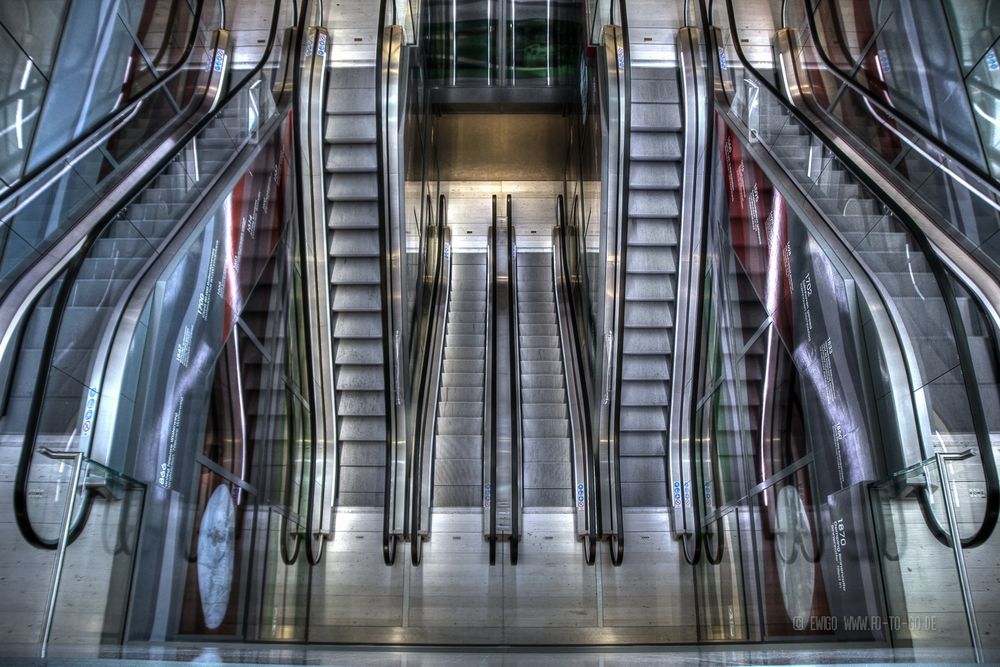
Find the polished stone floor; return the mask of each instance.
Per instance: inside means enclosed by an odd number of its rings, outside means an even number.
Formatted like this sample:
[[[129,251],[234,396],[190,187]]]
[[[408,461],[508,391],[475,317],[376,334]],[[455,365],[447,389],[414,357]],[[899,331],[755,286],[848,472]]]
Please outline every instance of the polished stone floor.
[[[0,647],[0,666],[71,665],[75,667],[158,667],[184,663],[202,665],[328,665],[340,667],[421,667],[425,666],[504,667],[511,665],[542,666],[605,667],[657,665],[810,665],[966,664],[974,661],[972,654],[964,655],[953,650],[924,650],[917,654],[907,649],[876,649],[845,644],[811,645],[732,645],[724,647],[639,647],[632,649],[545,649],[485,648],[475,651],[408,647],[393,651],[383,647],[273,646],[242,644],[199,645],[173,643],[164,645],[129,646],[103,650],[100,655],[76,656],[70,647],[52,646],[48,660],[35,659],[37,647],[30,645]],[[1000,655],[987,655],[987,661],[995,665]]]

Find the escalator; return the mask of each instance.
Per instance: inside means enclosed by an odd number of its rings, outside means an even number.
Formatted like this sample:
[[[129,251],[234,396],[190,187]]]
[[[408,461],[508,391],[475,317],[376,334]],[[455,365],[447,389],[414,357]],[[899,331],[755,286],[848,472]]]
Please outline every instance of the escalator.
[[[520,251],[516,259],[518,348],[520,353],[517,362],[520,375],[522,446],[524,475],[521,493],[524,509],[541,508],[566,508],[575,506],[574,483],[571,464],[573,450],[567,387],[556,306],[552,253]]]
[[[100,451],[111,443],[92,444],[93,393],[81,391],[81,380],[84,387],[101,387],[99,358],[105,353],[103,335],[108,322],[116,317],[117,304],[169,238],[201,192],[198,175],[189,172],[182,158],[176,158],[98,235],[85,255],[77,259],[57,287],[32,315],[26,331],[24,349],[27,355],[20,356],[13,380],[7,414],[23,420],[25,442],[58,441],[64,433],[75,448],[90,452],[97,460],[106,460],[110,452]],[[200,152],[199,167],[206,174],[219,174],[232,155],[232,135],[238,135],[242,117],[237,108],[217,114],[194,143]],[[40,535],[34,531],[31,506],[27,494],[16,494],[14,511],[24,519],[18,523],[24,538],[37,547],[55,548],[56,535]],[[44,467],[32,466],[35,447],[23,447],[14,485],[19,489],[35,483],[32,474],[45,476]]]
[[[907,205],[908,193],[893,184],[892,168],[831,141],[833,124],[807,104],[804,82],[787,30],[779,36],[781,64],[788,100],[774,91],[760,96],[759,111],[760,134],[794,180],[798,182],[874,278],[905,340],[906,363],[911,383],[917,387],[915,417],[922,443],[919,450],[906,452],[888,463],[893,471],[940,453],[951,456],[967,449],[979,456],[957,466],[963,479],[984,485],[983,499],[963,520],[963,546],[974,547],[988,540],[1000,515],[1000,488],[993,449],[990,417],[1000,409],[995,358],[997,354],[996,278],[987,273],[966,244],[950,242],[940,232],[962,237],[964,225],[978,226],[978,207],[958,208],[969,215],[927,216],[917,207]],[[922,505],[932,533],[940,540],[949,541],[943,523],[926,502]],[[923,193],[933,199],[940,190],[929,182]],[[752,69],[763,91],[769,82]],[[876,128],[885,120],[873,112]],[[824,160],[821,165],[813,156],[819,149]],[[833,150],[819,148],[824,144],[834,146]],[[869,110],[878,102],[871,99]]]
[[[203,87],[193,106],[203,113],[180,121],[180,130],[166,145],[150,147],[152,164],[127,175],[127,185],[112,185],[107,198],[80,223],[75,219],[59,220],[74,238],[65,257],[52,252],[17,279],[34,281],[35,296],[21,307],[24,321],[4,323],[24,331],[5,340],[18,349],[2,424],[5,445],[17,440],[19,452],[12,488],[14,520],[25,542],[11,543],[15,552],[27,544],[50,552],[22,560],[43,573],[56,561],[59,574],[70,544],[92,545],[117,530],[120,543],[109,546],[124,560],[108,559],[93,574],[111,578],[97,584],[95,596],[109,593],[100,586],[121,585],[121,562],[134,560],[138,548],[124,536],[134,534],[136,517],[128,488],[150,489],[141,516],[156,524],[169,509],[162,489],[189,484],[172,476],[174,449],[162,464],[155,460],[165,452],[156,424],[183,392],[205,392],[187,404],[194,415],[205,414],[210,382],[186,383],[173,395],[161,395],[184,372],[203,370],[233,331],[233,324],[278,242],[274,226],[285,211],[279,188],[290,106],[279,45],[279,21],[299,21],[288,3],[276,2],[271,7],[268,40],[259,59],[231,89]],[[272,404],[246,407],[239,402],[240,427],[219,430],[239,438],[264,429],[260,421],[280,422],[288,413]],[[228,367],[237,391],[253,402],[259,388],[252,360],[243,368]],[[75,500],[75,510],[64,518],[57,515],[67,495]],[[180,293],[164,286],[177,275],[190,283]],[[186,414],[178,407],[170,438],[175,438]],[[152,349],[171,334],[178,336],[152,355]],[[70,458],[81,461],[74,474],[63,462]],[[177,554],[161,548],[152,552],[168,560]],[[44,626],[43,647],[50,637],[51,615]],[[140,588],[149,584],[151,572],[135,581]],[[123,188],[129,194],[122,200],[110,196]],[[203,240],[215,233],[215,249]],[[191,268],[192,256],[204,261]],[[211,79],[218,87],[224,74]]]
[[[601,189],[605,216],[600,239],[603,262],[597,273],[597,327],[601,334],[593,370],[596,395],[592,396],[599,442],[600,534],[608,541],[613,564],[623,563],[626,530],[648,530],[639,526],[661,526],[660,521],[643,519],[661,514],[675,536],[687,539],[696,531],[691,513],[692,481],[689,456],[692,403],[690,377],[693,373],[696,301],[687,295],[698,290],[701,242],[705,130],[705,79],[697,30],[686,26],[676,33],[676,59],[648,58],[650,36],[661,29],[656,14],[642,4],[612,3],[620,7],[621,25],[605,27],[599,69],[607,96],[601,99],[603,155],[608,157]]]
[[[386,361],[383,355],[381,252],[375,104],[376,71],[373,65],[333,67],[329,73],[324,140],[326,146],[325,165],[327,177],[327,214],[330,273],[330,297],[334,362],[337,450],[339,462],[338,503],[341,507],[383,507],[386,481],[386,398],[389,388],[385,377]]]
[[[749,470],[749,485],[764,507],[775,501],[786,510],[765,511],[760,540],[775,540],[776,570],[787,572],[787,507],[806,517],[804,535],[826,512],[854,513],[846,530],[860,532],[875,516],[872,549],[887,581],[926,569],[918,560],[941,548],[956,565],[967,615],[943,633],[971,635],[974,650],[979,651],[974,598],[980,575],[966,572],[963,552],[992,542],[1000,500],[993,441],[997,410],[997,281],[973,246],[981,206],[949,205],[939,192],[965,192],[950,203],[990,200],[970,191],[972,180],[956,177],[959,160],[933,159],[936,148],[874,98],[847,106],[872,112],[864,137],[850,133],[844,110],[826,114],[858,89],[847,85],[827,97],[822,82],[836,79],[784,24],[775,37],[776,67],[751,62],[739,31],[747,16],[737,2],[715,3],[709,7],[710,41],[706,52],[713,67],[721,163],[718,207],[729,249],[714,251],[733,254],[730,293],[733,328],[744,316],[765,335],[741,335],[734,382],[710,373],[704,381],[737,388],[751,415],[760,415],[761,431],[749,430],[757,470]],[[830,608],[853,614],[873,605],[832,585],[822,539],[813,536],[816,560]],[[699,492],[698,508],[711,507],[707,521],[718,520],[734,502],[718,502],[728,485],[714,479]],[[716,443],[716,452],[705,456],[705,479],[719,477],[726,452]],[[784,2],[779,17],[798,16],[794,24],[809,27],[811,9]],[[790,618],[801,606],[783,580],[783,605]],[[882,591],[891,609],[908,608],[890,584]],[[896,170],[928,182],[919,192],[905,186]],[[912,581],[905,595],[919,594],[927,582]],[[885,507],[893,507],[895,526],[885,527]],[[781,635],[784,617],[779,613],[770,632]],[[861,566],[845,578],[870,579]],[[812,302],[818,292],[826,311],[819,315]],[[937,198],[937,215],[930,215],[925,202]],[[877,154],[888,147],[892,158],[882,162]],[[728,447],[739,439],[719,438]],[[720,274],[727,267],[713,259]]]
[[[505,216],[496,215],[488,233],[487,252],[455,251],[448,240],[444,248],[435,319],[422,388],[424,422],[411,487],[414,493],[411,535],[415,535],[413,564],[421,563],[421,541],[432,539],[431,513],[453,526],[463,512],[483,511],[482,532],[493,564],[500,544],[506,544],[512,565],[520,561],[526,514],[536,516],[574,514],[570,543],[583,539],[587,562],[593,563],[596,536],[591,497],[593,466],[581,405],[576,337],[565,300],[569,293],[553,262],[553,251],[518,250],[509,197]]]
[[[668,452],[668,429],[671,400],[672,349],[673,345],[684,138],[679,69],[666,67],[632,66],[629,79],[630,125],[627,243],[625,251],[625,293],[620,386],[620,440],[622,507],[668,507],[665,459]]]
[[[121,301],[158,253],[177,233],[177,219],[184,219],[199,203],[198,197],[217,180],[237,150],[249,140],[244,102],[236,89],[228,97],[236,102],[190,127],[181,125],[191,139],[175,149],[168,162],[154,170],[146,187],[136,190],[132,199],[105,218],[95,220],[93,211],[83,221],[83,226],[97,224],[89,229],[70,228],[74,254],[56,261],[39,262],[22,275],[7,296],[19,296],[21,283],[38,295],[37,307],[30,309],[31,302],[19,305],[21,315],[8,323],[8,341],[22,340],[23,355],[19,354],[12,371],[3,424],[4,432],[22,434],[25,442],[18,461],[15,488],[24,489],[38,475],[45,479],[47,466],[36,459],[35,450],[51,445],[88,452],[91,458],[103,462],[113,461],[112,444],[105,438],[95,438],[94,427],[98,391],[87,387],[101,387],[104,368],[99,359],[108,352],[108,323],[120,317]],[[22,535],[34,546],[55,549],[55,534],[40,535],[34,528],[33,509],[27,493],[15,493],[15,512]],[[202,109],[207,111],[218,104],[222,74],[203,91]],[[80,518],[89,511],[90,495],[80,507]],[[74,522],[74,538],[83,529],[84,521]],[[114,200],[110,197],[97,211],[110,210]]]
[[[447,316],[434,431],[433,506],[444,508],[479,508],[482,504],[483,456],[485,395],[487,254],[483,253],[453,252],[444,269],[450,271],[447,293]]]

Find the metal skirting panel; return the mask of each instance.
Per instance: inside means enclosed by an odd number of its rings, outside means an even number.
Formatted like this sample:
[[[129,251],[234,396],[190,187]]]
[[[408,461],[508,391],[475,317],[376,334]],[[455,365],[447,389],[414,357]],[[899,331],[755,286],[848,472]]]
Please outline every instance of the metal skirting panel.
[[[380,547],[381,514],[376,512],[338,512],[335,537],[314,576],[309,637],[311,642],[402,644],[590,644],[687,643],[697,641],[693,570],[684,563],[680,547],[670,536],[667,514],[663,512],[638,512],[625,514],[627,556],[621,568],[610,565],[605,546],[598,550],[598,565],[586,566],[574,534],[573,515],[567,511],[528,511],[524,516],[524,532],[517,566],[510,566],[505,542],[494,566],[490,566],[479,510],[435,510],[432,514],[432,538],[425,544],[422,565],[415,567],[401,557],[392,568],[383,565]]]

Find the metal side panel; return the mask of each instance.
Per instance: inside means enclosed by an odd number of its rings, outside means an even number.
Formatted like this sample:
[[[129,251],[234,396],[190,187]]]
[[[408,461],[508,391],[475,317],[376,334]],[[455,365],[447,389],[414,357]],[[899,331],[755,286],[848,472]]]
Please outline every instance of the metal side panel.
[[[694,483],[689,480],[692,474],[693,419],[696,385],[696,349],[698,312],[701,306],[702,241],[705,224],[705,175],[709,166],[705,164],[708,148],[708,94],[699,31],[694,28],[683,28],[677,35],[680,66],[680,89],[683,105],[684,148],[681,174],[682,182],[676,288],[675,319],[671,376],[677,380],[671,384],[668,461],[669,467],[668,490],[675,534],[692,532],[696,520],[694,508],[684,501],[683,490]],[[682,507],[677,508],[677,489],[681,490]]]
[[[310,353],[315,380],[316,398],[319,407],[314,417],[316,424],[317,469],[315,476],[323,481],[323,492],[318,496],[319,523],[311,528],[316,532],[328,535],[332,529],[331,511],[336,497],[337,433],[334,388],[335,384],[334,357],[330,303],[330,257],[327,246],[326,195],[322,134],[325,117],[327,31],[320,26],[307,29],[307,45],[302,67],[302,79],[306,84],[300,91],[299,133],[304,139],[304,147],[300,154],[303,195],[302,223],[306,239],[305,276],[308,295],[313,295],[308,304],[312,329],[309,339],[312,343]]]

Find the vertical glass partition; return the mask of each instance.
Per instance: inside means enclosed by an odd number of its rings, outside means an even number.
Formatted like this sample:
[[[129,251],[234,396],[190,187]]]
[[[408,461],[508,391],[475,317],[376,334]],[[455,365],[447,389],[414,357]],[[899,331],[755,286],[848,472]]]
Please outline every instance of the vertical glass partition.
[[[924,509],[918,498],[923,492],[940,516],[945,531],[953,537],[958,535],[955,508],[956,497],[948,490],[952,487],[948,461],[943,457],[937,456],[898,473],[871,489],[872,506],[887,606],[888,628],[897,644],[914,649],[916,658],[920,659],[920,650],[948,649],[949,659],[975,659],[980,641],[967,568],[966,552],[954,542],[943,543],[935,539],[926,528]],[[976,595],[988,595],[988,590],[978,589]]]
[[[54,550],[36,550],[20,540],[7,516],[1,517],[11,541],[5,548],[8,567],[17,562],[17,572],[9,579],[8,600],[0,604],[5,620],[5,643],[25,656],[33,652],[53,656],[67,651],[79,656],[80,645],[93,646],[106,642],[117,643],[122,639],[139,528],[146,492],[144,485],[79,455],[50,453],[43,460],[47,473],[28,488],[28,494],[49,496],[46,515],[39,519],[58,540]],[[82,505],[90,516],[84,530],[75,535],[71,530],[72,517]],[[11,495],[10,483],[4,483],[0,489]]]
[[[449,0],[429,0],[426,7],[429,15],[428,40],[429,81],[433,84],[448,86],[485,86],[496,87],[539,86],[546,87],[577,84],[577,71],[584,32],[582,0],[476,0],[472,2],[453,2]]]

